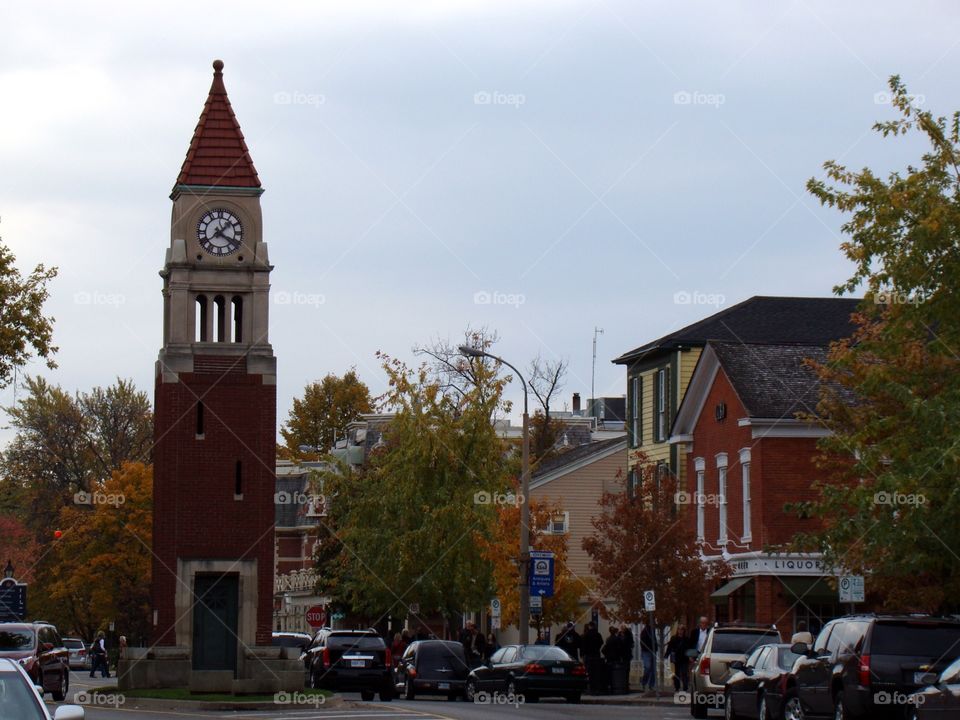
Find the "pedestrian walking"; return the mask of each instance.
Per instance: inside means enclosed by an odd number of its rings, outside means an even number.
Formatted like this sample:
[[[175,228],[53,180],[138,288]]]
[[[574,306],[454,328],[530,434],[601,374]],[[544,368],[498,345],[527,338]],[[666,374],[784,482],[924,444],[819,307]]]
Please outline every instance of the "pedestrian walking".
[[[549,642],[543,629],[537,631],[537,637],[534,645],[549,645]]]
[[[695,628],[691,635],[691,649],[695,649],[697,654],[701,653],[705,644],[707,635],[709,630],[709,621],[707,616],[701,616],[699,619],[699,623],[697,628]]]
[[[105,639],[105,635],[103,631],[99,631],[96,636],[92,647],[91,648],[92,659],[90,677],[94,678],[97,668],[101,670],[103,679],[110,677]]]
[[[813,645],[814,639],[812,635],[808,630],[807,622],[803,621],[799,621],[797,624],[797,629],[791,639],[791,645],[800,642],[809,646]]]
[[[589,622],[585,626],[581,641],[582,658],[587,670],[590,690],[591,694],[600,694],[605,691],[604,676],[604,665],[601,652],[604,642],[602,636],[593,622]]]
[[[581,642],[581,638],[579,634],[576,630],[573,622],[569,621],[564,629],[560,634],[555,644],[562,649],[575,660],[580,660]]]
[[[656,690],[656,659],[657,653],[656,640],[652,625],[650,625],[647,617],[643,616],[639,635],[639,639],[641,659],[643,666],[643,674],[641,684],[644,691],[651,692]]]
[[[493,632],[487,634],[486,638],[484,658],[488,662],[492,655],[500,649],[500,645]]]
[[[686,625],[681,623],[678,627],[676,633],[672,636],[665,649],[664,657],[669,659],[674,668],[673,683],[675,692],[682,690],[687,692],[689,688],[689,667],[690,659],[686,652],[691,649],[690,638]]]

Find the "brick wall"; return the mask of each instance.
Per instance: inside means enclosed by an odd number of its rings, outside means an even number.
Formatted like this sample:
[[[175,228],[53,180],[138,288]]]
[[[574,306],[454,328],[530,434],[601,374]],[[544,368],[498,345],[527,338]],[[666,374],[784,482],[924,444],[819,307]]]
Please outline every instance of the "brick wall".
[[[261,376],[235,373],[224,375],[181,373],[179,384],[156,382],[155,397],[153,599],[157,615],[154,642],[165,645],[174,644],[176,574],[177,558],[234,559],[257,559],[258,585],[257,644],[270,644],[274,565],[274,523],[276,395],[275,385],[264,385]],[[204,436],[197,438],[197,397],[204,405]],[[240,461],[242,499],[235,499],[237,461]]]

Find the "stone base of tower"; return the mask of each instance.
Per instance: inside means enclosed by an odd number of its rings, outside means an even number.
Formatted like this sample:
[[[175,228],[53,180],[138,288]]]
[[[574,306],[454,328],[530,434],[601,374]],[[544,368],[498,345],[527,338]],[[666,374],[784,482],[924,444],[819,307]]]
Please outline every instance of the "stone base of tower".
[[[298,650],[263,644],[270,639],[269,621],[272,597],[263,590],[272,577],[261,577],[261,563],[254,557],[232,559],[178,557],[175,563],[162,563],[156,580],[168,580],[169,592],[154,594],[157,607],[154,643],[150,648],[128,648],[127,657],[118,666],[118,686],[121,690],[140,688],[178,688],[197,693],[267,694],[303,689],[305,677]]]
[[[299,659],[299,649],[268,646],[245,648],[238,671],[194,670],[190,647],[127,648],[128,657],[120,661],[117,672],[119,690],[143,689],[184,688],[196,693],[222,693],[239,695],[256,694],[273,694],[283,691],[290,692],[303,690],[305,677],[303,666]]]

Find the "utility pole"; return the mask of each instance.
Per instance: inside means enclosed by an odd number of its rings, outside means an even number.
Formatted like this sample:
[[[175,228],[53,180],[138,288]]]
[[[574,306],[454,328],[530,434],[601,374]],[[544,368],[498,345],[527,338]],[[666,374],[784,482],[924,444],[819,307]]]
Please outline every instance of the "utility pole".
[[[590,402],[595,403],[595,372],[597,352],[597,336],[604,333],[603,329],[595,326],[593,336],[592,364],[591,381],[591,391]],[[591,407],[589,412],[593,413],[593,407]]]

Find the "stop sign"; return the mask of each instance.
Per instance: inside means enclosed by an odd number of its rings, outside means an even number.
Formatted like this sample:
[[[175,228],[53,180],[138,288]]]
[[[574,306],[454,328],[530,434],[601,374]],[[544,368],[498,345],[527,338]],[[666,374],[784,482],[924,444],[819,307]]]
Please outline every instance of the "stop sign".
[[[326,613],[323,607],[319,605],[315,605],[307,610],[306,615],[306,622],[313,628],[322,628],[326,623]]]

